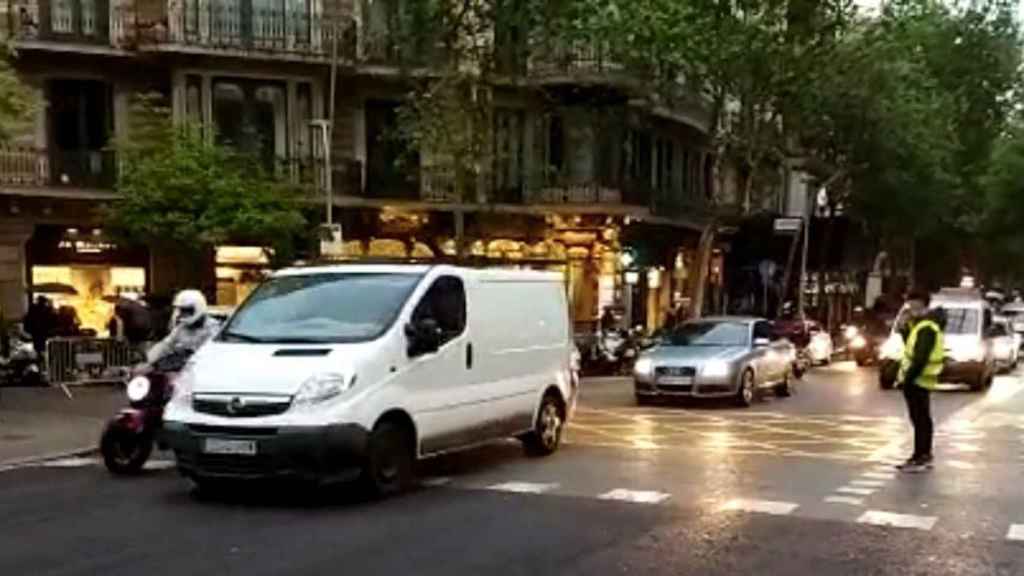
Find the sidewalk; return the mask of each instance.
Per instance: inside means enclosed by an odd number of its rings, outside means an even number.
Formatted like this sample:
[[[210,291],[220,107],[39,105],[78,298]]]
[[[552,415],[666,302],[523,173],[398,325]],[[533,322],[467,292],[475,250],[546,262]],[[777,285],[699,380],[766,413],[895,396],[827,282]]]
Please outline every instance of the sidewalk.
[[[70,389],[74,397],[70,399],[58,388],[6,388],[0,388],[0,467],[23,462],[88,452],[97,448],[103,425],[125,402],[123,392],[118,387],[78,387]]]

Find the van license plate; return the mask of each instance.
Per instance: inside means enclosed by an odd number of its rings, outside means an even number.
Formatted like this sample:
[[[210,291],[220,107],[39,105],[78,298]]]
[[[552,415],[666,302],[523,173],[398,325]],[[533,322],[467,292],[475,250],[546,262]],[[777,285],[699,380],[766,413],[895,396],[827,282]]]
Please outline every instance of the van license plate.
[[[256,455],[256,441],[230,440],[210,438],[204,440],[203,448],[203,452],[209,454],[250,455]]]

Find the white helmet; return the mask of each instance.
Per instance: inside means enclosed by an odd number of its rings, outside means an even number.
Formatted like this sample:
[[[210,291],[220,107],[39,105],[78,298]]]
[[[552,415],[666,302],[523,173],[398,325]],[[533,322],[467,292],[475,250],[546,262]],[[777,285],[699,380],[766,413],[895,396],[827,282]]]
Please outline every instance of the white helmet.
[[[176,295],[173,302],[174,315],[173,322],[176,325],[182,324],[189,325],[195,324],[202,320],[207,315],[207,304],[205,296],[199,290],[183,290]]]

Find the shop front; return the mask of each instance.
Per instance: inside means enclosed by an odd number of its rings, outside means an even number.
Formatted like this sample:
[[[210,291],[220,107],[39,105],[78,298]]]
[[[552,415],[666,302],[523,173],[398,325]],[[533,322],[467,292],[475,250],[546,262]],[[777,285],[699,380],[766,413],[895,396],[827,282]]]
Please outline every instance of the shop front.
[[[26,246],[27,277],[30,283],[28,290],[32,296],[43,295],[49,298],[59,310],[62,306],[77,317],[79,326],[86,334],[105,335],[113,313],[114,301],[117,296],[134,297],[145,293],[148,286],[149,253],[145,248],[124,247],[106,238],[102,229],[89,227],[70,227],[42,225],[36,227]]]
[[[271,273],[269,258],[264,248],[256,246],[221,246],[216,248],[215,254],[217,286],[216,301],[217,306],[236,307]]]

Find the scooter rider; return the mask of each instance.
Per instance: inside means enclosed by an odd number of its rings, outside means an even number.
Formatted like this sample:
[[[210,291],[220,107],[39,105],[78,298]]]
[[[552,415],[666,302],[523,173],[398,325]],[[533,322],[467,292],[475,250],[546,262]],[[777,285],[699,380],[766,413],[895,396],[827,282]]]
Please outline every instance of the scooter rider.
[[[147,353],[147,364],[152,364],[164,357],[173,353],[186,351],[195,352],[208,340],[216,334],[220,327],[220,323],[208,315],[207,301],[204,295],[198,290],[183,290],[176,295],[173,302],[172,330],[163,340],[153,346]]]

